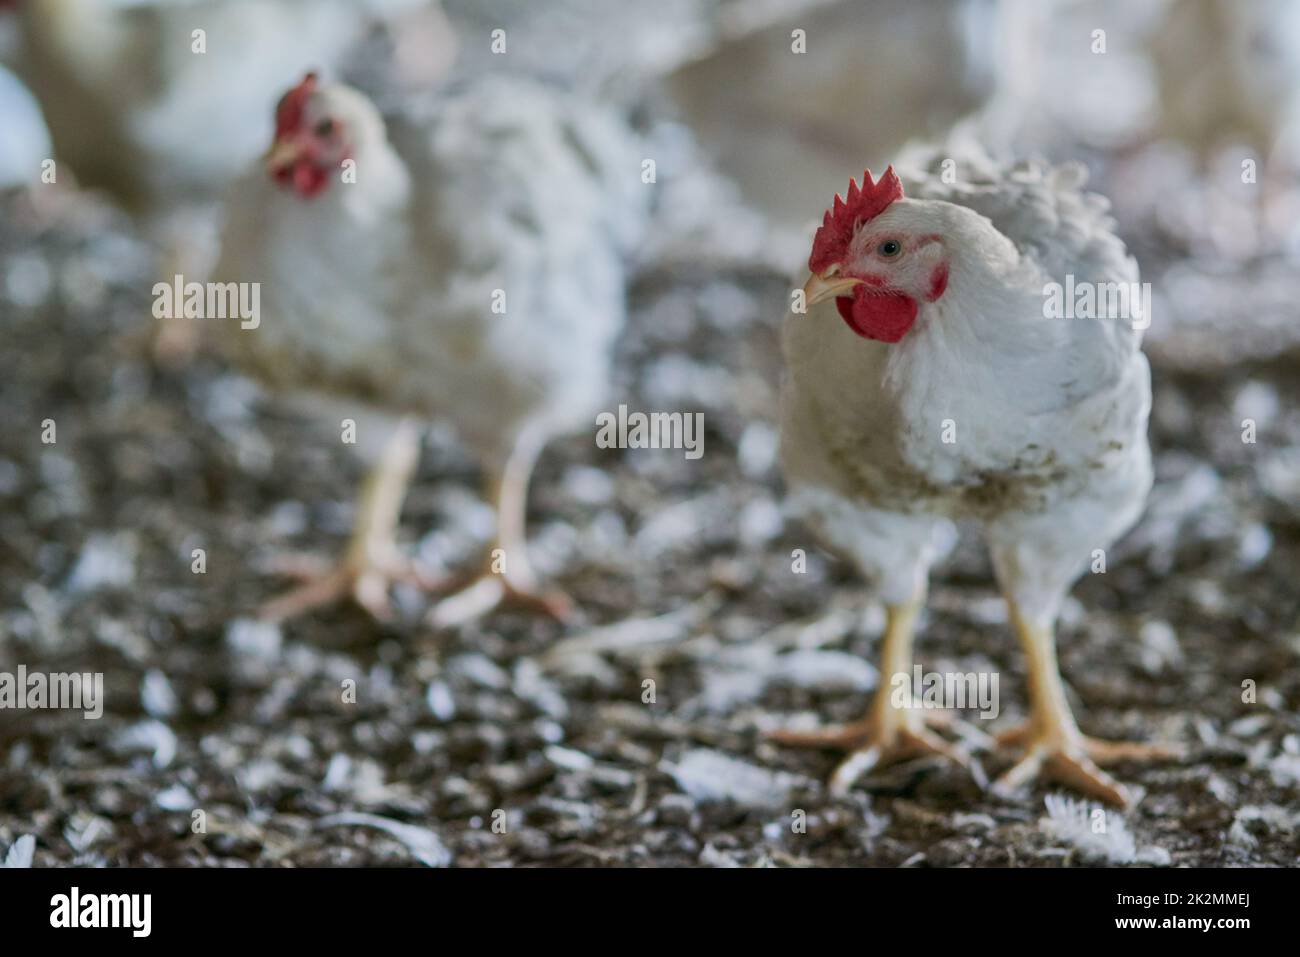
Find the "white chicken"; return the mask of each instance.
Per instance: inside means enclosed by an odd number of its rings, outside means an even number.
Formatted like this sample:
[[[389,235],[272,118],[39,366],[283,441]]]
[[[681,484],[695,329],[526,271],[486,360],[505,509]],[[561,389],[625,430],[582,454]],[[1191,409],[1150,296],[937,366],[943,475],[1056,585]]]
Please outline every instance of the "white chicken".
[[[264,146],[261,118],[273,107],[275,95],[313,65],[339,65],[381,14],[415,7],[419,0],[131,0],[15,0],[21,40],[18,70],[42,105],[58,159],[68,164],[83,185],[104,189],[131,211],[157,217],[180,202],[211,196],[240,173]]]
[[[955,0],[939,3],[881,0],[869,4],[845,0],[748,5],[782,15],[775,21],[754,14],[736,18],[718,46],[675,71],[665,82],[692,130],[753,203],[776,222],[801,229],[809,209],[841,184],[844,164],[893,156],[909,140],[943,135],[958,122],[1005,95],[1022,92],[1010,86],[1033,74],[1025,54],[1041,45],[1033,32],[1043,15],[1044,0]]]
[[[427,26],[426,14],[439,15],[427,0],[13,0],[19,27],[17,70],[37,97],[51,134],[61,184],[74,180],[81,186],[101,190],[138,219],[159,252],[158,275],[202,281],[211,270],[218,251],[218,207],[223,191],[265,147],[262,119],[272,109],[277,94],[313,65],[340,68],[353,59],[371,30]],[[149,330],[153,355],[167,365],[184,364],[199,344],[194,323],[166,319]],[[439,63],[452,49],[446,43],[426,51],[428,62]]]
[[[1185,144],[1204,161],[1217,149],[1246,142],[1267,160],[1280,147],[1300,147],[1300,7],[1288,0],[1174,0],[1150,37],[1161,102],[1160,131]]]
[[[1259,165],[1255,229],[1263,239],[1284,238],[1293,227],[1296,211],[1294,197],[1286,197],[1300,168],[1300,5],[1288,0],[1174,0],[1151,34],[1150,45],[1160,99],[1158,134],[1188,148],[1201,174],[1211,174],[1223,150],[1238,148],[1226,165],[1229,178],[1210,199],[1217,205],[1208,211],[1206,228],[1236,220],[1232,207],[1241,201],[1232,188],[1240,186],[1242,160],[1252,157]],[[1214,237],[1219,247],[1230,253],[1241,246],[1240,229],[1223,225]]]
[[[813,243],[804,315],[791,311],[784,322],[783,345],[788,371],[782,399],[782,458],[793,506],[828,545],[852,561],[887,607],[880,692],[862,722],[807,734],[779,732],[780,742],[851,750],[831,782],[840,791],[873,766],[932,751],[966,764],[967,756],[922,724],[921,711],[892,704],[890,675],[911,674],[913,630],[926,595],[928,571],[950,537],[952,520],[972,520],[982,527],[1013,625],[1028,659],[1032,718],[1027,726],[1000,739],[1025,745],[1025,755],[997,784],[1008,792],[1041,773],[1120,805],[1130,797],[1098,764],[1170,754],[1168,748],[1101,741],[1082,735],[1069,708],[1057,664],[1053,629],[1062,599],[1092,558],[1136,522],[1153,479],[1146,430],[1151,397],[1149,367],[1140,349],[1140,323],[1123,318],[1047,319],[1047,284],[1136,283],[1138,267],[1114,232],[1105,199],[1082,191],[1082,166],[998,165],[978,156],[942,175],[941,157],[902,180],[891,170],[836,199]]]
[[[276,113],[275,141],[265,163],[240,182],[232,195],[218,278],[262,282],[262,317],[258,329],[229,329],[235,355],[273,385],[289,391],[308,390],[391,413],[452,422],[479,457],[493,483],[498,526],[489,571],[434,608],[433,621],[445,625],[475,617],[512,598],[562,615],[568,603],[558,593],[543,589],[529,564],[525,541],[526,494],[531,470],[546,439],[591,421],[608,388],[612,344],[624,321],[624,258],[644,222],[646,200],[633,133],[612,114],[529,81],[490,77],[384,119],[363,94],[341,84],[321,84],[311,74],[282,99]],[[351,546],[340,565],[268,607],[270,617],[285,617],[349,593],[381,615],[388,581],[401,571],[393,540],[402,495],[414,463],[414,431],[400,428],[364,490]]]

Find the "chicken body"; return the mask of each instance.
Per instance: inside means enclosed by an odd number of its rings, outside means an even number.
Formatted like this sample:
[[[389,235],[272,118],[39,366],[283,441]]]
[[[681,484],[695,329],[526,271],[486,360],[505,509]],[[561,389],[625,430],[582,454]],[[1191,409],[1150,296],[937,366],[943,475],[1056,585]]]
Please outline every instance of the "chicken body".
[[[1153,480],[1146,430],[1151,398],[1149,367],[1140,349],[1140,323],[1120,318],[1045,318],[1045,286],[1050,283],[1136,283],[1138,268],[1115,235],[1103,198],[1081,192],[1082,168],[1000,167],[980,158],[961,167],[953,184],[942,182],[939,164],[904,176],[907,194],[866,223],[857,223],[847,253],[829,267],[816,261],[808,314],[789,313],[782,334],[788,373],[782,401],[782,459],[794,507],[828,545],[850,559],[888,607],[881,695],[864,723],[814,736],[785,735],[793,743],[861,745],[834,779],[841,788],[875,764],[927,750],[966,759],[919,723],[918,712],[890,707],[888,677],[911,669],[911,630],[925,594],[929,568],[950,541],[953,520],[971,520],[982,526],[1012,619],[1030,660],[1033,722],[1015,738],[1028,742],[1028,756],[1000,782],[1010,789],[1043,768],[1095,794],[1123,804],[1126,794],[1093,761],[1141,755],[1140,748],[1085,740],[1073,722],[1057,670],[1052,630],[1064,595],[1090,562],[1136,521]],[[871,318],[897,298],[914,317],[905,329]],[[902,245],[894,260],[881,254],[891,241]]]
[[[512,596],[541,598],[552,611],[559,606],[538,590],[524,549],[524,505],[528,475],[544,441],[591,420],[608,387],[612,344],[624,321],[624,256],[643,223],[645,199],[632,133],[615,118],[589,104],[568,100],[533,82],[495,79],[450,92],[386,120],[355,90],[337,84],[306,92],[300,129],[280,132],[276,148],[300,152],[281,172],[318,162],[327,182],[306,197],[256,169],[238,184],[231,204],[219,274],[225,280],[262,281],[262,322],[256,330],[231,329],[227,341],[244,364],[281,390],[322,392],[357,405],[456,425],[492,479],[499,523],[493,572],[438,609],[438,621],[448,624],[475,615]],[[334,130],[326,142],[311,142],[326,121]],[[343,182],[342,164],[355,163],[355,182]]]

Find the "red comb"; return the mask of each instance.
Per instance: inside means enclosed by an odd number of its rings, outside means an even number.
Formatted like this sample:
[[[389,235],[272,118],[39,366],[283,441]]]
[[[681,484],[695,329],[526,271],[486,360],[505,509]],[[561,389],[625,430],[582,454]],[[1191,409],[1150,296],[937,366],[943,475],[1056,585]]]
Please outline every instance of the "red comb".
[[[316,72],[308,72],[299,84],[283,95],[276,108],[276,137],[296,130],[301,126],[307,99],[316,89],[318,78]]]
[[[816,232],[809,261],[809,270],[819,274],[844,257],[857,225],[877,216],[896,200],[904,197],[902,185],[891,164],[878,182],[873,181],[870,170],[864,171],[861,189],[852,178],[845,199],[836,194],[832,209],[825,213],[823,224]]]

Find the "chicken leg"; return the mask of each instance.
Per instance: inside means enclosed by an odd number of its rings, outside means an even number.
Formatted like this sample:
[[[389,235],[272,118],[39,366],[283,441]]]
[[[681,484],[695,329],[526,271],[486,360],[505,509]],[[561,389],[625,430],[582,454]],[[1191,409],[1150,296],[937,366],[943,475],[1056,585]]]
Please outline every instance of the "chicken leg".
[[[916,706],[897,707],[893,700],[895,691],[891,678],[897,674],[912,675],[912,647],[916,621],[925,598],[923,590],[916,598],[902,605],[886,605],[887,624],[883,640],[880,684],[869,713],[860,720],[847,725],[829,726],[812,732],[782,731],[769,732],[769,739],[789,746],[847,750],[851,752],[836,769],[830,780],[830,792],[837,795],[846,793],[859,778],[876,768],[926,754],[942,755],[970,771],[977,780],[983,779],[979,769],[966,753],[925,727],[922,715],[933,724],[943,725],[951,722],[943,712],[923,712]]]
[[[403,420],[389,439],[380,458],[366,478],[360,492],[354,530],[342,559],[332,564],[308,557],[285,557],[271,562],[274,571],[303,580],[301,585],[262,606],[259,617],[279,622],[349,596],[379,620],[391,617],[387,588],[395,580],[409,581],[427,588],[431,586],[410,560],[399,552],[395,538],[403,500],[418,459],[419,433],[413,420]]]
[[[1045,776],[1089,795],[1122,807],[1132,804],[1133,795],[1099,766],[1127,760],[1135,761],[1174,758],[1180,755],[1180,749],[1172,746],[1106,741],[1087,737],[1080,732],[1067,700],[1057,660],[1053,627],[1023,615],[1014,600],[1008,599],[1011,621],[1028,659],[1029,683],[1032,717],[1027,724],[997,736],[998,744],[1024,744],[1026,755],[994,783],[995,792],[1010,794],[1036,776]]]
[[[158,263],[162,280],[170,285],[176,275],[187,281],[206,282],[212,273],[219,243],[214,222],[199,208],[187,206],[178,212],[153,222],[150,230],[160,248]],[[182,369],[190,363],[203,344],[203,325],[195,320],[174,316],[160,320],[152,335],[151,355],[155,362],[172,371]]]
[[[518,438],[504,465],[493,481],[490,498],[495,503],[497,528],[495,538],[489,549],[486,567],[452,594],[438,602],[429,613],[429,624],[439,628],[454,627],[482,617],[503,604],[511,604],[542,613],[564,622],[572,615],[572,604],[568,597],[559,591],[543,589],[528,560],[526,536],[526,510],[529,481],[543,444],[542,435],[526,429]]]

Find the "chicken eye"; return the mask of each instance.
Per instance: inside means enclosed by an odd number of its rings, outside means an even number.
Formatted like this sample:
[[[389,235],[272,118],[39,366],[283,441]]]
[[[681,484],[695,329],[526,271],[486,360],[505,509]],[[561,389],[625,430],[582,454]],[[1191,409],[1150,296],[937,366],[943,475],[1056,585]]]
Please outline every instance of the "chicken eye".
[[[330,118],[325,118],[318,123],[315,128],[316,135],[323,138],[331,136],[333,134],[335,127],[334,121]]]
[[[901,243],[893,239],[882,241],[877,248],[877,253],[884,258],[892,258],[896,257],[901,253],[902,249]]]

